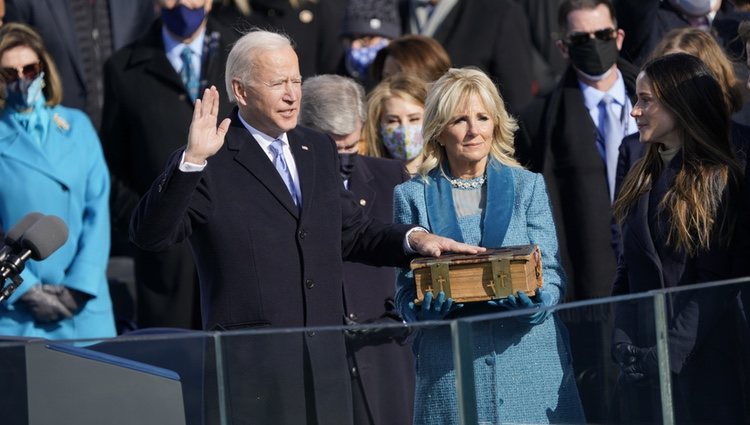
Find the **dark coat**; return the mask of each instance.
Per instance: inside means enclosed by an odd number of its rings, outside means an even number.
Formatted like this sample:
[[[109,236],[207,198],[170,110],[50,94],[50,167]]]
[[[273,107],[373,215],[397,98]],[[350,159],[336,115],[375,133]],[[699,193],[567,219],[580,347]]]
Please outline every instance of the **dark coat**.
[[[666,297],[669,360],[672,376],[673,396],[676,419],[678,423],[743,423],[742,394],[739,375],[740,368],[738,286],[730,285],[696,291],[674,292]],[[739,277],[747,274],[748,244],[747,212],[740,186],[732,185],[728,187],[717,217],[714,235],[728,232],[725,221],[721,219],[727,211],[734,210],[739,218],[730,246],[721,245],[715,237],[709,249],[690,257],[666,245],[665,229],[668,225],[666,214],[654,214],[655,206],[671,186],[683,160],[679,153],[656,180],[652,189],[642,196],[623,222],[622,235],[623,254],[620,258],[614,288],[614,295],[635,293]],[[626,342],[641,347],[653,347],[656,342],[653,301],[648,299],[618,304],[613,335],[613,344]],[[658,393],[658,377],[652,377],[651,386],[623,385],[620,397],[626,423],[661,418],[660,412],[646,408],[654,404],[644,401]]]
[[[113,55],[105,64],[105,103],[101,137],[105,153],[113,178],[111,201],[113,240],[117,247],[127,241],[127,227],[138,199],[148,190],[152,182],[161,172],[166,161],[173,151],[186,143],[193,110],[193,106],[182,80],[166,57],[161,23],[158,19],[140,39]],[[148,253],[128,247],[136,262],[136,280],[138,287],[138,320],[140,326],[163,326],[200,328],[197,298],[197,280],[191,254],[187,245],[179,245],[159,253]],[[218,88],[224,88],[224,69],[229,49],[236,38],[234,33],[209,18],[206,29],[206,39],[215,40],[207,44],[202,59],[201,89],[214,85]],[[231,104],[221,95],[220,113],[226,115],[231,111]]]
[[[365,335],[358,339],[350,339],[347,346],[354,363],[350,371],[354,382],[360,381],[366,407],[364,412],[355,408],[355,423],[362,424],[371,423],[375,425],[406,424],[412,421],[414,394],[414,359],[410,345],[401,345],[404,335],[395,327],[388,336]],[[389,267],[375,267],[353,262],[344,262],[344,297],[346,313],[349,320],[361,323],[381,323],[387,326],[397,325],[400,317],[396,311],[393,301],[395,286],[395,270]],[[367,215],[386,223],[393,222],[393,187],[410,179],[401,161],[358,155],[348,185],[356,201]],[[370,412],[371,420],[358,417],[358,413]]]
[[[77,109],[86,110],[86,100],[88,93],[85,80],[85,71],[79,48],[70,1],[52,0],[6,0],[6,22],[23,22],[33,27],[43,38],[45,47],[52,57],[58,69],[64,90],[62,104]],[[108,0],[110,22],[112,37],[112,53],[137,39],[151,24],[155,17],[153,0]],[[94,121],[98,125],[98,116]]]
[[[531,43],[527,18],[521,6],[511,0],[458,0],[452,11],[445,16],[432,37],[441,43],[449,55],[454,67],[476,66],[480,68],[488,74],[498,86],[505,102],[514,111],[519,111],[532,100],[532,86]],[[411,23],[410,0],[401,0],[399,7],[404,34],[418,33]]]
[[[344,316],[342,258],[384,266],[407,265],[402,243],[409,226],[386,225],[368,218],[353,200],[351,193],[343,188],[335,143],[322,133],[299,127],[286,133],[297,165],[303,202],[300,210],[296,207],[283,181],[265,153],[240,122],[235,109],[224,145],[208,162],[204,172],[184,173],[176,169],[182,152],[176,150],[166,168],[140,203],[131,223],[131,240],[144,249],[158,250],[189,238],[200,278],[203,319],[205,329],[244,329],[262,327],[288,328],[342,325]],[[256,333],[242,337],[226,338],[225,347],[231,414],[238,423],[303,423],[317,411],[318,423],[346,424],[351,422],[351,393],[343,337],[335,330],[283,333]]]
[[[574,70],[569,67],[557,88],[544,98],[535,100],[522,114],[522,133],[518,140],[518,159],[533,171],[543,172],[549,193],[558,233],[562,262],[568,278],[567,301],[609,296],[611,292],[611,284],[616,268],[616,259],[613,248],[613,222],[606,178],[605,166],[596,148],[597,129],[584,103],[584,99]],[[637,71],[633,66],[623,61],[617,62],[624,79],[627,92],[634,104],[634,83]]]
[[[249,0],[251,13],[244,17],[232,2],[215,3],[210,13],[226,26],[235,30],[240,36],[250,29],[255,27],[268,30],[281,31],[292,39],[299,59],[300,73],[305,78],[323,74],[335,73],[338,65],[345,52],[339,34],[347,0],[302,0],[298,1],[280,0]],[[294,7],[291,3],[298,3]]]

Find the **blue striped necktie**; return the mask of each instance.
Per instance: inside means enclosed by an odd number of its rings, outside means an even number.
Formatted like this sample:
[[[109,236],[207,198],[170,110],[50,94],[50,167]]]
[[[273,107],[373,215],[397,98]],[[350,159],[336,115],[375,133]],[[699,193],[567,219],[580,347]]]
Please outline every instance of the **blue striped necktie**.
[[[283,141],[280,139],[275,139],[270,146],[270,148],[273,154],[273,164],[282,178],[287,187],[295,205],[299,206],[300,200],[289,169],[283,153]]]
[[[199,77],[197,74],[192,58],[194,54],[190,47],[185,47],[182,51],[180,55],[183,62],[183,66],[180,73],[181,78],[193,103],[196,101],[199,91]]]

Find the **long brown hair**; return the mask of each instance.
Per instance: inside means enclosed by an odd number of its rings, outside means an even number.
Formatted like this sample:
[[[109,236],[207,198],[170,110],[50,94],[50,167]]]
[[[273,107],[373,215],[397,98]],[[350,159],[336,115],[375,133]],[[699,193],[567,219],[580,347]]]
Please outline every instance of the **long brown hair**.
[[[671,113],[682,138],[682,147],[678,155],[682,155],[682,165],[676,176],[673,186],[669,188],[658,207],[669,215],[669,228],[667,234],[667,245],[692,256],[699,251],[707,249],[716,236],[727,244],[737,218],[733,208],[723,208],[724,216],[718,216],[722,202],[734,203],[734,194],[739,194],[742,172],[731,151],[729,139],[729,123],[730,115],[720,86],[713,74],[704,63],[694,56],[682,53],[675,53],[651,60],[644,67],[642,72],[651,80],[653,96]],[[664,167],[658,151],[661,145],[652,142],[648,147],[645,157],[636,163],[624,180],[623,187],[614,205],[615,216],[621,223],[643,194],[649,191]],[[722,229],[723,234],[715,235],[715,229]]]

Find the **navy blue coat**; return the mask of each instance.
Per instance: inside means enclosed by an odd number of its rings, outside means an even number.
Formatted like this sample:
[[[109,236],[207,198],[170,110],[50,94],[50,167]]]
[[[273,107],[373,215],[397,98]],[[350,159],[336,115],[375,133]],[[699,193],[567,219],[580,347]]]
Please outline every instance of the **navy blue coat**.
[[[283,181],[263,150],[242,125],[235,109],[224,145],[208,162],[204,172],[182,173],[177,168],[182,152],[178,150],[138,206],[131,224],[131,238],[140,248],[158,250],[189,238],[199,275],[204,327],[208,329],[244,329],[262,327],[316,327],[342,324],[344,315],[342,276],[342,258],[368,262],[375,265],[407,265],[402,243],[409,226],[385,225],[366,217],[342,185],[335,142],[321,133],[300,126],[286,133],[298,170],[303,202],[301,209],[296,207]],[[351,422],[351,392],[342,333],[334,331],[299,332],[263,334],[227,339],[224,346],[232,416],[237,423],[299,424],[308,421],[313,400],[319,423],[346,424]]]
[[[742,394],[739,375],[740,366],[738,285],[733,285],[697,291],[675,292],[667,297],[667,334],[675,414],[678,423],[742,423]],[[622,254],[619,259],[613,293],[617,295],[635,293],[739,277],[747,274],[748,242],[747,210],[739,187],[729,185],[716,219],[715,235],[729,230],[722,218],[727,211],[735,210],[738,219],[730,246],[719,244],[715,237],[708,249],[690,257],[666,245],[667,216],[654,214],[655,206],[673,183],[682,161],[679,153],[655,181],[652,190],[643,194],[622,224]],[[640,347],[653,347],[656,342],[653,301],[649,299],[617,304],[612,344],[631,343]],[[648,409],[658,397],[658,377],[653,377],[646,385],[622,385],[619,398],[625,423],[661,418],[659,409]]]
[[[403,335],[394,328],[391,337],[374,337],[368,335],[358,340],[349,340],[350,369],[354,382],[360,382],[364,409],[355,409],[355,423],[377,425],[402,424],[411,423],[413,409],[415,377],[413,356],[410,344],[403,345]],[[395,270],[390,267],[375,267],[353,262],[344,262],[344,297],[346,314],[349,320],[361,323],[382,323],[387,326],[395,326],[399,317],[393,301],[395,289]],[[393,221],[393,187],[409,179],[402,161],[357,155],[348,183],[348,187],[360,207],[370,217],[389,223]]]

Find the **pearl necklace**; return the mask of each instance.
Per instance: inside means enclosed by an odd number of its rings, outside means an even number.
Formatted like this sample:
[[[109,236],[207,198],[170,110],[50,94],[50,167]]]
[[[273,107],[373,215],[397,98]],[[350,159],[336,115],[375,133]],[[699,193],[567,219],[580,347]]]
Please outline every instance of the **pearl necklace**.
[[[466,180],[467,179],[453,178],[449,177],[444,171],[441,166],[440,168],[441,174],[450,182],[451,186],[455,188],[466,189],[476,189],[482,187],[486,180],[486,174]]]

